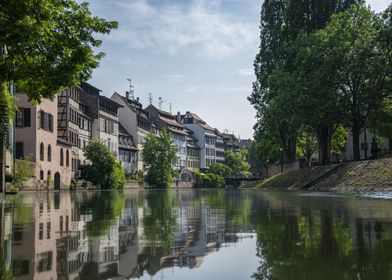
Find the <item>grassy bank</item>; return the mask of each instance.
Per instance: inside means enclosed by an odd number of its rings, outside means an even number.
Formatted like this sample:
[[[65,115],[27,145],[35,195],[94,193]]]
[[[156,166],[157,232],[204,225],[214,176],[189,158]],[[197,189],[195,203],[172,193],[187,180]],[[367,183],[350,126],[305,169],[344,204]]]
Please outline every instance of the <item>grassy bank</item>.
[[[381,159],[377,160],[372,160],[357,162],[351,162],[346,165],[331,175],[319,182],[309,188],[309,190],[342,191],[392,191],[392,159]],[[319,166],[295,171],[291,171],[268,178],[264,180],[245,184],[244,187],[249,187],[273,189],[292,190],[298,190],[302,189],[309,183],[314,181],[335,168],[338,165],[328,165],[326,166]]]

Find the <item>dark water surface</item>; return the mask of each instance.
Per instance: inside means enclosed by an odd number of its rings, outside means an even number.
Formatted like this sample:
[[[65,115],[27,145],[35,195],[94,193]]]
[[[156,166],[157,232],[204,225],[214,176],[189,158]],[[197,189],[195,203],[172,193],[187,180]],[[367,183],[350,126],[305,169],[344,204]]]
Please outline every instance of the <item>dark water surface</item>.
[[[392,200],[372,197],[316,193],[290,193],[249,190],[210,190],[142,191],[133,190],[124,192],[26,193],[7,198],[1,204],[1,232],[0,279],[170,279],[205,280],[236,279],[392,279]]]

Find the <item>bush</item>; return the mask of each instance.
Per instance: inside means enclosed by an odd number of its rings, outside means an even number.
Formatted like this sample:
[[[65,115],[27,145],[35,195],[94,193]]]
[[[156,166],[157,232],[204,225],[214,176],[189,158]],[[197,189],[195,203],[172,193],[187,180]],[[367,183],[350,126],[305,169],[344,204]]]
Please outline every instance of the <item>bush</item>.
[[[195,174],[195,183],[197,187],[208,187],[212,188],[223,187],[225,186],[225,180],[223,176],[211,173],[204,174],[196,173]]]
[[[18,189],[22,189],[23,185],[29,178],[34,176],[35,166],[33,162],[32,161],[32,157],[33,156],[29,155],[25,157],[24,158],[24,159],[15,161],[14,172],[14,176],[12,184],[13,188]]]
[[[139,170],[137,171],[132,174],[131,175],[131,180],[141,181],[143,178],[143,171],[141,170]]]
[[[225,178],[230,176],[233,172],[231,168],[226,165],[222,163],[214,163],[210,165],[209,172],[210,173],[223,176]]]
[[[114,189],[123,188],[125,184],[125,173],[123,168],[120,162],[116,161],[115,157],[105,144],[98,141],[90,141],[88,145],[84,148],[85,156],[91,163],[90,165],[82,166],[81,171],[82,178],[91,181],[93,184],[105,189],[114,188]]]

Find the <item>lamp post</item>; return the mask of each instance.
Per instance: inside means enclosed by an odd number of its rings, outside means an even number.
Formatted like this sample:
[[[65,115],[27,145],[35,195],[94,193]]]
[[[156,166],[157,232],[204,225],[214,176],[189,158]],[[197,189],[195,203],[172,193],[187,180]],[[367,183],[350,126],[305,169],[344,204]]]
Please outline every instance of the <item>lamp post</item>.
[[[280,146],[281,158],[281,162],[280,160],[281,164],[281,172],[282,174],[284,170],[284,166],[283,159],[284,159],[283,152],[283,148],[284,147]]]
[[[367,111],[366,109],[362,111],[362,115],[365,119],[364,124],[364,129],[363,127],[364,131],[364,159],[367,159],[368,146],[367,139]]]

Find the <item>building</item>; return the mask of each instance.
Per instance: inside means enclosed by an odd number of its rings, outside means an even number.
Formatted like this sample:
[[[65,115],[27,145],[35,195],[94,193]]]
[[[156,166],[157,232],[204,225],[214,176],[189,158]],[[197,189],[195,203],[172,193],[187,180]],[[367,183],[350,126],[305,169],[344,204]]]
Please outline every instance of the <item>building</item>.
[[[211,164],[216,162],[216,143],[217,137],[215,133],[215,129],[210,126],[196,114],[188,111],[185,115],[181,116],[179,112],[176,119],[181,120],[181,124],[193,132],[193,137],[197,139],[200,150],[200,169],[207,169]]]
[[[372,157],[372,144],[374,136],[369,129],[363,130],[362,131],[359,138],[360,144],[360,159],[367,159]],[[342,154],[342,160],[354,160],[353,147],[353,138],[351,132],[349,128],[348,133],[347,141],[345,149]],[[377,141],[377,148],[380,150],[387,150],[392,151],[392,141],[382,137],[381,142]],[[377,153],[380,154],[380,151]],[[338,160],[340,159],[335,159]]]
[[[186,129],[187,134],[186,139],[187,152],[186,157],[187,169],[191,171],[195,171],[200,169],[200,149],[198,145],[197,144],[197,139],[191,135],[194,133],[190,130]]]
[[[119,159],[124,169],[125,174],[129,175],[132,174],[137,171],[137,147],[133,137],[120,123],[119,126]]]
[[[152,122],[149,118],[149,113],[143,109],[142,105],[139,101],[139,99],[133,99],[129,97],[129,92],[126,92],[126,96],[123,96],[116,92],[112,95],[111,99],[123,106],[119,108],[119,118],[120,122],[128,133],[133,136],[136,142],[137,146],[137,170],[143,170],[143,161],[141,153],[143,149],[144,140],[148,133],[152,132]]]
[[[100,95],[101,90],[87,83],[82,83],[81,87],[84,93],[79,96],[82,103],[88,105],[86,113],[92,118],[92,138],[105,143],[118,160],[119,154],[118,144],[119,124],[118,109],[123,106],[104,96]]]
[[[45,99],[38,105],[33,105],[29,102],[26,94],[17,92],[16,95],[16,102],[18,109],[15,124],[16,128],[15,135],[15,155],[16,159],[23,159],[27,156],[31,156],[32,160],[35,164],[35,172],[37,181],[36,188],[50,188],[54,187],[55,189],[66,188],[69,186],[72,178],[71,162],[72,156],[72,145],[66,141],[57,137],[58,127],[58,113],[57,100],[53,101]]]
[[[240,147],[240,142],[238,138],[233,134],[223,133],[222,135],[223,137],[225,150],[231,150],[234,152],[239,151]]]
[[[219,131],[218,129],[215,129],[215,133],[217,137],[215,145],[216,153],[216,162],[220,163],[224,163],[225,159],[225,152],[223,136]]]
[[[149,114],[150,118],[157,129],[161,130],[166,129],[170,133],[172,142],[178,149],[177,155],[178,159],[178,163],[176,165],[177,170],[187,169],[187,145],[186,138],[188,134],[187,133],[183,125],[177,122],[175,117],[168,112],[159,109],[152,105],[150,105],[145,109]]]

